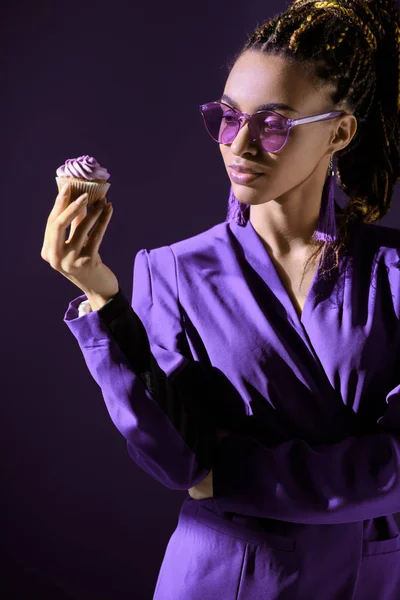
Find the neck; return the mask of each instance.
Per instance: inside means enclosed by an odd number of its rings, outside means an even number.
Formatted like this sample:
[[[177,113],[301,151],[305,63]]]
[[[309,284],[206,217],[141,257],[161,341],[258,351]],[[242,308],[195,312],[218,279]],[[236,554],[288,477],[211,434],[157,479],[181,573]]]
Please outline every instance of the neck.
[[[316,177],[310,178],[284,194],[261,204],[250,205],[249,218],[253,227],[265,244],[270,248],[274,255],[284,257],[291,254],[300,256],[308,253],[311,246],[316,247],[311,238],[317,226],[321,203],[323,186],[325,181],[325,173],[321,173]]]
[[[296,209],[288,211],[282,210],[282,206],[277,205],[273,200],[263,205],[251,205],[249,219],[253,227],[260,237],[268,246],[276,256],[285,256],[290,254],[294,254],[298,255],[307,252],[312,244],[310,239],[315,230],[318,219],[319,209],[318,207],[315,215],[303,209]]]

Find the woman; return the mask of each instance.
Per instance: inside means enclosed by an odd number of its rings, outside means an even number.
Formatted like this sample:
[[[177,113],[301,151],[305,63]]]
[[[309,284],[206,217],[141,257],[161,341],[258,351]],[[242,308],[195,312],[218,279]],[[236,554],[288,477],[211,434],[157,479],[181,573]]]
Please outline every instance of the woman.
[[[135,258],[131,303],[125,296],[112,272],[100,261],[98,249],[110,218],[99,219],[103,206],[91,215],[69,201],[68,191],[59,195],[47,223],[42,257],[85,292],[71,302],[63,320],[78,341],[91,374],[101,388],[111,419],[126,439],[129,454],[138,465],[170,489],[189,489],[164,557],[154,595],[154,600],[295,600],[398,600],[400,596],[400,535],[394,516],[400,509],[400,231],[372,224],[389,212],[394,186],[400,175],[399,134],[400,84],[400,18],[394,1],[299,2],[256,29],[232,61],[222,97],[199,107],[208,133],[218,143],[231,184],[228,220],[188,239],[152,250],[140,249]],[[340,185],[350,199],[343,211],[334,201],[335,161]],[[65,245],[65,231],[71,225],[71,236]]]

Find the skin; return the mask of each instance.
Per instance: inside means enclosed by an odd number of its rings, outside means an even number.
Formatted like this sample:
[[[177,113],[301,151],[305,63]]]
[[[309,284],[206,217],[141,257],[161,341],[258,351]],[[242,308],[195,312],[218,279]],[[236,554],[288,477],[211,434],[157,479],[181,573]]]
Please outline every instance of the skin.
[[[355,115],[347,114],[330,120],[311,123],[292,128],[287,143],[279,153],[269,153],[251,141],[247,122],[240,130],[232,144],[220,144],[220,150],[229,178],[231,173],[227,166],[236,161],[248,163],[251,169],[264,172],[254,183],[243,185],[231,181],[235,196],[241,202],[250,206],[249,218],[255,230],[276,256],[300,255],[309,248],[309,239],[314,231],[319,214],[323,187],[328,171],[330,156],[348,145],[356,132],[357,122]],[[310,71],[279,56],[271,56],[261,52],[250,50],[242,54],[233,67],[225,84],[224,93],[230,96],[238,105],[239,109],[250,114],[254,113],[259,105],[272,102],[284,103],[300,112],[294,113],[281,109],[276,111],[288,118],[296,118],[336,110],[349,110],[346,106],[333,106],[328,91],[334,89],[331,84],[324,88],[318,87]]]
[[[99,254],[99,248],[113,212],[112,204],[106,202],[106,198],[101,199],[93,205],[93,209],[89,214],[86,207],[87,194],[83,194],[74,202],[70,203],[70,189],[68,185],[59,191],[47,220],[41,252],[41,257],[49,263],[51,267],[62,274],[85,293],[93,310],[98,310],[114,295],[118,292],[119,286],[117,278],[113,272],[103,263]],[[65,237],[70,226],[69,239]],[[82,205],[79,200],[86,200]]]
[[[310,69],[292,63],[283,56],[274,56],[249,49],[239,57],[228,76],[223,93],[228,95],[238,106],[239,110],[252,114],[264,103],[283,103],[297,110],[297,114],[280,108],[277,112],[289,118],[298,118],[335,110],[344,110],[350,113],[330,120],[311,123],[292,128],[287,143],[279,153],[269,153],[251,140],[246,122],[232,143],[218,145],[236,198],[242,203],[250,206],[249,219],[268,252],[284,267],[287,273],[297,272],[299,264],[304,263],[312,249],[309,240],[315,229],[319,215],[323,188],[328,171],[330,156],[349,145],[357,130],[357,119],[345,104],[333,106],[329,93],[336,88],[332,82],[321,88]],[[238,184],[231,179],[229,165],[235,162],[247,163],[248,167],[263,174],[250,184]],[[213,498],[212,468],[203,481],[188,490],[190,496],[195,499]]]
[[[199,483],[188,490],[189,495],[194,499],[199,500],[213,497],[213,473],[212,468],[203,480]],[[219,441],[225,436],[229,435],[229,431],[222,429],[217,429],[217,437]]]

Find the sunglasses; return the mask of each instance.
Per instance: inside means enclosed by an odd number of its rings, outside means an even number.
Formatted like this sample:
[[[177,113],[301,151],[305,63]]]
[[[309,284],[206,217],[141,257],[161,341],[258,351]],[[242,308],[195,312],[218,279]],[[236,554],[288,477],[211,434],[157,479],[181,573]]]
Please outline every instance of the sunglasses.
[[[207,131],[213,140],[221,144],[228,144],[233,142],[244,123],[248,121],[251,138],[253,142],[260,144],[265,151],[273,153],[279,152],[285,145],[288,139],[291,128],[299,125],[332,119],[340,115],[348,114],[344,111],[334,111],[313,115],[292,120],[272,110],[262,110],[251,115],[234,109],[228,105],[218,101],[214,101],[199,106],[204,122]]]

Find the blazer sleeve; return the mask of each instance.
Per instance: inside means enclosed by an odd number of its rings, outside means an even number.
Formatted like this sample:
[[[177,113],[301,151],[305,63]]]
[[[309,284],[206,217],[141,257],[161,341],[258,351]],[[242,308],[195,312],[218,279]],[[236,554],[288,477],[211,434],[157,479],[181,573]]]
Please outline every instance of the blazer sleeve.
[[[230,435],[222,439],[218,446],[213,467],[213,489],[215,505],[222,510],[236,512],[252,516],[271,518],[309,524],[333,524],[359,521],[400,512],[400,384],[387,394],[385,414],[377,420],[377,432],[362,436],[347,437],[336,443],[311,446],[302,439],[287,440],[273,447],[267,447],[252,437],[240,434]]]
[[[101,389],[107,410],[115,426],[125,438],[129,455],[141,468],[167,487],[173,489],[188,489],[204,479],[212,466],[214,448],[217,443],[209,390],[209,375],[199,362],[193,359],[182,328],[177,286],[175,258],[170,246],[152,250],[140,249],[134,259],[132,298],[129,302],[122,289],[99,310],[90,311],[90,305],[80,306],[88,300],[85,293],[71,301],[63,320],[77,340],[90,373]]]

